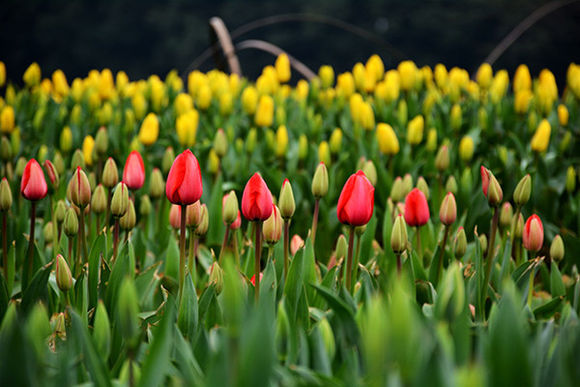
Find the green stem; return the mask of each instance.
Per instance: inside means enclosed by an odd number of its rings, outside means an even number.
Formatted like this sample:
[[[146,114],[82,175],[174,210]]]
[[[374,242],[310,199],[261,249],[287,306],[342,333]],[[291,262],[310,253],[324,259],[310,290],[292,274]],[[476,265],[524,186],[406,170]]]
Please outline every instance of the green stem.
[[[254,273],[255,277],[255,298],[257,302],[259,300],[260,284],[260,269],[261,253],[262,245],[261,247],[262,221],[257,221],[255,224],[255,268]]]
[[[532,300],[533,296],[534,280],[535,274],[534,270],[534,266],[533,262],[530,266],[531,269],[530,276],[528,292],[527,303],[528,307],[531,309]]]
[[[80,236],[82,249],[83,257],[83,261],[80,262],[84,263],[88,258],[87,245],[85,235],[85,219],[84,208],[81,208],[80,213]]]
[[[351,290],[352,274],[352,269],[353,249],[354,245],[355,227],[351,225],[349,232],[349,240],[347,256],[347,260],[346,265],[347,263],[346,274],[346,287],[350,292]]]
[[[219,263],[223,268],[223,258],[224,252],[228,243],[230,228],[230,224],[226,224],[226,229],[224,234],[224,238],[222,244],[219,256]]]
[[[288,267],[289,243],[289,227],[290,221],[288,220],[284,220],[284,273],[284,279],[288,278],[287,277]]]
[[[436,281],[437,279],[437,283],[439,282],[442,270],[443,264],[444,253],[450,229],[450,227],[446,225],[445,228],[444,235],[441,246],[439,257],[438,267]]]
[[[113,255],[111,261],[112,265],[115,261],[117,256],[119,240],[119,218],[115,217],[115,219],[113,231]]]
[[[515,236],[517,224],[521,210],[521,207],[517,206],[514,215],[512,219],[512,223],[510,229],[511,252],[511,257],[513,257],[515,261],[516,260],[516,256],[517,254],[515,245],[514,240],[515,242]]]
[[[5,212],[2,212],[2,241],[3,261],[4,277],[7,282],[8,280],[8,253],[7,248],[8,250],[7,243],[7,211],[3,211]]]
[[[495,207],[491,225],[490,237],[487,249],[486,260],[486,268],[484,280],[484,288],[481,295],[481,307],[480,316],[483,320],[485,317],[485,300],[487,296],[487,289],[491,282],[491,272],[493,265],[495,238],[497,231],[499,216],[499,207]]]
[[[33,268],[34,250],[35,229],[36,209],[36,202],[32,201],[31,203],[30,222],[30,230],[28,252],[27,256],[28,264],[28,269],[27,274],[25,277],[26,281],[25,282],[26,287],[28,285],[28,281],[32,273]]]
[[[181,211],[180,234],[180,247],[179,278],[179,304],[180,304],[182,296],[183,287],[185,279],[185,253],[186,231],[186,219],[187,205],[181,205]]]
[[[353,271],[353,277],[355,280],[355,284],[358,277],[358,267],[360,256],[360,252],[362,235],[357,235],[356,238],[356,246],[354,254]]]
[[[315,198],[315,205],[311,230],[312,230],[311,235],[311,236],[313,247],[315,246],[315,242],[317,229],[318,222],[319,208],[319,198]]]
[[[196,237],[193,228],[190,228],[189,239],[188,261],[188,270],[191,274],[192,280],[194,279],[195,275],[195,271],[196,271],[194,258],[195,242]]]
[[[401,259],[401,253],[395,253],[396,255],[397,273],[400,278],[402,266]]]
[[[421,239],[420,236],[420,227],[415,227],[416,241],[416,250],[419,257],[420,258],[422,258]]]

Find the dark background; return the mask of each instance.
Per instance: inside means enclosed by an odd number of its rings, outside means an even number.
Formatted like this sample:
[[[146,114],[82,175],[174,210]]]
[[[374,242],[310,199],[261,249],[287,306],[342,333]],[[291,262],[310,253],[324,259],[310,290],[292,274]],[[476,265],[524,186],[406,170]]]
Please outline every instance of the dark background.
[[[247,39],[263,39],[279,46],[304,62],[315,71],[323,64],[332,64],[338,72],[350,69],[358,61],[365,61],[373,52],[381,55],[387,67],[392,67],[403,59],[413,59],[418,65],[443,63],[449,66],[462,66],[472,73],[501,40],[520,22],[546,2],[539,0],[453,0],[427,1],[397,0],[385,1],[329,0],[311,1],[307,0],[261,1],[252,0],[208,1],[96,0],[58,1],[7,0],[0,7],[0,59],[6,63],[9,79],[20,84],[22,73],[33,60],[39,62],[46,77],[59,67],[64,71],[70,83],[73,77],[86,75],[90,69],[110,68],[114,71],[125,70],[132,79],[145,77],[153,73],[163,76],[171,69],[176,69],[183,75],[209,45],[209,17],[220,16],[231,32],[248,23],[268,16],[293,13],[319,15],[344,21],[368,32],[373,39],[366,39],[334,26],[323,23],[293,21],[262,27],[235,38],[235,43]],[[576,1],[549,14],[524,33],[494,64],[494,69],[505,68],[512,74],[519,63],[527,63],[535,76],[544,66],[554,71],[560,86],[565,82],[565,73],[569,62],[580,62],[580,1]],[[264,65],[273,63],[274,57],[252,49],[238,53],[244,74],[253,79]],[[206,71],[215,65],[211,56],[200,68]]]

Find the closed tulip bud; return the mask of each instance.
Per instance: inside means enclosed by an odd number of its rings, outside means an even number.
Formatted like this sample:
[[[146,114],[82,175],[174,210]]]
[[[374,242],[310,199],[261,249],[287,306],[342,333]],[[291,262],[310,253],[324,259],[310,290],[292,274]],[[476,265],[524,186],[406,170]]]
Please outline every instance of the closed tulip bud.
[[[259,173],[256,172],[248,181],[243,191],[242,204],[242,212],[245,218],[251,221],[264,221],[270,217],[272,213],[272,196],[265,182]]]
[[[432,152],[437,148],[437,132],[435,128],[431,128],[428,132],[426,145],[426,149]]]
[[[272,97],[268,95],[262,95],[259,100],[254,119],[255,125],[265,127],[269,127],[273,124],[274,105],[274,101]]]
[[[79,228],[78,217],[74,209],[72,208],[68,208],[65,216],[63,225],[65,234],[70,238],[76,236]]]
[[[390,241],[392,250],[396,254],[400,254],[406,250],[407,246],[408,237],[406,224],[403,216],[399,214],[395,219],[391,235],[391,239]]]
[[[485,234],[481,234],[478,238],[482,252],[485,256],[486,251],[487,253],[488,244],[487,237]]]
[[[521,207],[525,205],[529,201],[531,194],[532,185],[531,176],[527,173],[518,183],[516,187],[514,192],[513,197],[514,202],[517,207]]]
[[[66,326],[65,317],[63,312],[61,312],[55,317],[51,318],[51,326],[54,326],[54,330],[55,336],[59,337],[60,338],[66,338]]]
[[[135,227],[136,221],[136,213],[133,201],[129,199],[128,203],[127,210],[125,213],[119,220],[121,228],[126,230],[130,230]]]
[[[159,133],[159,121],[156,114],[151,112],[144,119],[139,132],[138,138],[141,143],[147,146],[154,144],[157,140]]]
[[[311,187],[313,196],[318,199],[319,199],[327,195],[328,189],[329,180],[328,176],[328,172],[325,163],[319,163],[314,175],[312,182],[312,186]]]
[[[282,227],[283,221],[281,216],[280,211],[276,205],[272,205],[272,209],[271,214],[263,223],[263,232],[264,240],[268,243],[272,245],[276,243],[280,240],[282,232]]]
[[[373,186],[376,186],[377,181],[378,177],[377,176],[377,172],[376,168],[374,164],[371,160],[367,160],[364,164],[362,168],[363,172]]]
[[[249,130],[246,140],[246,151],[251,154],[254,151],[257,139],[257,129],[253,128]]]
[[[304,134],[299,137],[298,146],[298,156],[299,160],[303,160],[307,157],[308,153],[308,140],[307,138]]]
[[[331,156],[329,146],[327,142],[326,141],[322,141],[319,145],[318,150],[318,157],[320,162],[325,164],[330,165],[331,161]]]
[[[457,214],[457,210],[455,198],[452,192],[448,192],[444,198],[441,204],[440,209],[439,216],[441,223],[447,226],[451,225],[455,222]]]
[[[487,89],[490,87],[493,77],[493,71],[491,66],[487,63],[483,63],[479,68],[476,75],[477,82],[479,86],[483,89]]]
[[[40,164],[45,163],[43,162],[47,159],[48,151],[48,147],[44,144],[42,144],[39,149],[38,152],[37,157]]]
[[[172,204],[170,209],[169,216],[169,222],[172,228],[177,229],[175,230],[180,229],[181,219],[181,207],[180,205]]]
[[[471,136],[465,136],[461,139],[459,147],[459,153],[460,157],[463,161],[468,162],[472,159],[474,152],[474,142]]]
[[[566,188],[567,192],[571,193],[575,191],[576,185],[576,171],[574,167],[573,166],[569,166],[567,170],[566,179]]]
[[[13,201],[10,186],[6,178],[7,177],[3,177],[0,183],[0,210],[1,212],[5,212],[9,210],[11,206]]]
[[[569,114],[568,110],[566,106],[562,104],[560,104],[557,109],[558,117],[560,125],[564,127],[568,125],[569,115]]]
[[[96,214],[100,214],[106,211],[107,205],[107,196],[104,188],[100,183],[96,188],[93,194],[91,202],[91,210]]]
[[[53,164],[55,168],[59,175],[62,175],[65,171],[64,159],[59,151],[56,151],[53,160]]]
[[[457,184],[455,177],[452,175],[450,176],[449,176],[446,182],[445,189],[448,192],[450,192],[454,194],[457,194],[458,187]]]
[[[196,202],[187,206],[186,215],[186,227],[198,227],[201,220],[201,205],[200,201],[196,201]],[[180,218],[177,218],[178,228],[180,223]]]
[[[333,86],[334,82],[334,70],[331,66],[327,65],[324,65],[319,68],[319,72],[318,75],[320,79],[322,88],[328,88]]]
[[[119,218],[125,214],[129,205],[129,194],[127,186],[123,181],[117,184],[113,194],[111,201],[111,214],[115,217]]]
[[[116,164],[113,158],[109,157],[105,163],[103,170],[102,177],[102,183],[105,187],[110,188],[114,187],[118,182],[118,169]]]
[[[403,196],[406,196],[413,188],[413,180],[411,174],[408,173],[404,175],[403,180],[402,187],[403,185],[403,192],[404,192]]]
[[[338,219],[341,223],[352,226],[361,226],[367,224],[372,216],[374,208],[374,193],[375,189],[366,176],[363,171],[359,170],[356,174],[351,175],[345,184],[340,195],[337,206],[337,213]]]
[[[123,337],[127,342],[128,345],[133,346],[139,334],[139,301],[134,283],[131,277],[125,277],[120,286],[117,305],[117,315],[119,327]]]
[[[214,285],[216,293],[220,294],[223,288],[224,279],[223,278],[223,270],[218,263],[219,262],[213,262],[209,270],[210,274],[209,275],[209,285]]]
[[[123,181],[129,189],[134,190],[140,189],[143,185],[145,180],[145,170],[143,160],[139,152],[137,151],[132,151],[129,155],[126,160],[124,169],[123,174]]]
[[[206,204],[202,204],[200,208],[200,221],[198,225],[195,230],[195,234],[199,236],[202,236],[206,234],[208,229],[209,221],[209,217],[207,208]]]
[[[27,162],[25,158],[24,157],[20,157],[17,161],[15,168],[15,173],[18,178],[20,178],[23,176],[25,168],[27,164]]]
[[[161,198],[165,190],[165,183],[161,171],[157,168],[153,168],[150,179],[149,194],[153,199],[157,199]]]
[[[461,259],[465,254],[467,247],[467,241],[465,232],[463,227],[459,227],[457,231],[456,236],[454,242],[454,255],[456,259]]]
[[[535,133],[532,138],[531,143],[531,147],[533,151],[540,153],[544,152],[547,150],[549,143],[551,130],[551,126],[549,122],[545,119],[543,119],[538,126]]]
[[[520,213],[516,222],[515,233],[515,237],[518,238],[522,238],[523,232],[524,222],[523,215]]]
[[[226,135],[223,129],[219,128],[221,129],[218,129],[214,138],[213,147],[213,149],[219,158],[223,158],[226,155],[228,147],[228,140]]]
[[[293,257],[296,254],[299,249],[303,248],[305,244],[303,239],[297,234],[296,234],[291,238],[290,245],[290,252]]]
[[[528,218],[524,226],[522,237],[523,245],[528,251],[533,252],[537,252],[542,248],[544,236],[543,225],[540,219],[537,215],[534,214]]]
[[[419,227],[427,223],[430,217],[428,204],[425,196],[419,189],[415,188],[405,197],[404,214],[405,220],[408,225],[412,227]]]
[[[56,260],[56,281],[57,285],[61,291],[66,292],[70,290],[73,285],[73,280],[71,272],[69,266],[66,261],[64,257],[60,254],[58,254]]]
[[[55,211],[55,216],[57,223],[61,223],[64,221],[67,209],[64,200],[59,200],[57,203]]]
[[[391,189],[390,196],[390,197],[394,203],[398,202],[403,200],[406,194],[404,186],[403,180],[399,175],[394,181]]]
[[[462,122],[462,115],[461,106],[457,103],[452,106],[451,110],[450,117],[451,128],[457,131],[461,128]]]
[[[418,71],[417,67],[413,61],[408,60],[400,63],[397,68],[400,76],[401,88],[406,91],[411,90],[415,87],[416,79]]]
[[[72,158],[71,159],[71,167],[72,169],[76,169],[78,167],[85,168],[85,160],[82,151],[78,148],[73,154]]]
[[[436,167],[438,171],[442,172],[448,169],[450,161],[449,157],[449,153],[448,146],[446,145],[442,145],[439,149],[435,159],[435,167]]]
[[[173,162],[175,158],[175,154],[173,148],[171,147],[167,147],[164,153],[162,160],[162,170],[164,174],[167,174],[172,166]]]
[[[105,360],[108,358],[110,352],[111,342],[111,334],[110,321],[107,313],[106,308],[102,300],[99,300],[97,305],[93,327],[93,337],[97,350],[101,357]]]
[[[499,220],[499,224],[500,228],[504,230],[509,228],[511,225],[513,217],[513,209],[510,203],[509,202],[505,202],[502,207],[500,214]]]
[[[49,244],[53,242],[53,224],[51,220],[44,225],[43,232],[43,236],[46,244]]]
[[[90,203],[91,199],[91,190],[89,181],[84,171],[78,166],[71,179],[71,201],[77,206],[82,209],[83,209]]]
[[[337,154],[340,152],[342,144],[342,139],[343,135],[341,129],[339,128],[335,128],[332,133],[330,139],[329,143],[330,145],[330,150],[332,154]]]
[[[558,234],[559,235],[556,235],[552,241],[550,248],[550,255],[551,259],[557,262],[561,261],[564,258],[565,254],[565,250],[563,241],[562,237]]]
[[[288,146],[288,131],[285,125],[280,125],[277,130],[276,133],[276,140],[275,151],[277,156],[280,157],[284,157],[286,154]]]
[[[232,190],[223,197],[222,204],[222,219],[225,224],[228,225],[232,224],[236,219],[239,209],[238,200],[235,191]]]
[[[389,155],[396,155],[399,151],[399,142],[395,133],[393,129],[389,124],[383,123],[378,123],[376,130],[376,134],[380,152]]]
[[[34,159],[30,159],[26,165],[22,175],[21,184],[21,188],[20,190],[23,197],[31,201],[37,201],[44,198],[46,195],[48,190],[43,171],[39,163]]]
[[[288,179],[285,179],[280,192],[279,203],[280,212],[283,219],[288,220],[293,216],[296,207],[293,192],[292,187]]]
[[[430,190],[428,185],[424,178],[421,176],[420,176],[417,181],[416,188],[418,188],[425,196],[428,201],[430,197]]]
[[[10,133],[14,130],[15,126],[15,115],[14,110],[12,106],[8,105],[1,109],[0,118],[0,133]]]
[[[258,102],[258,93],[256,89],[252,86],[247,86],[242,93],[241,98],[242,107],[247,114],[251,115],[255,113]]]
[[[108,147],[108,136],[107,131],[105,127],[101,127],[98,131],[95,138],[95,148],[94,148],[96,152],[99,157],[105,154],[106,154]]]
[[[416,145],[421,142],[423,138],[424,124],[424,117],[420,115],[415,117],[408,123],[407,132],[407,141],[412,145]]]
[[[7,137],[2,137],[0,145],[0,159],[5,162],[9,161],[11,160],[13,156],[12,147],[10,142]]]
[[[490,178],[488,192],[488,203],[493,207],[498,206],[501,202],[503,198],[503,192],[501,187],[494,175],[490,171]]]
[[[50,160],[45,160],[43,164],[47,175],[51,190],[54,191],[58,189],[59,183],[59,174],[54,165]]]

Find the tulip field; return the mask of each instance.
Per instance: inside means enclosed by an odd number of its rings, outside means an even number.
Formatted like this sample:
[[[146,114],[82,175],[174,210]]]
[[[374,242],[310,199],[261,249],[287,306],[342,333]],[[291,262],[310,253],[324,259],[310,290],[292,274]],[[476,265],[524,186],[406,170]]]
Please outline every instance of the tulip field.
[[[513,73],[483,63],[475,73],[441,64],[420,67],[410,60],[388,69],[377,54],[341,74],[325,64],[311,80],[301,79],[283,53],[255,81],[216,70],[133,80],[124,71],[91,70],[85,78],[68,79],[61,69],[48,74],[35,62],[22,74],[15,74],[0,61],[0,218],[2,222],[0,274],[0,385],[191,386],[578,386],[580,382],[580,203],[580,65],[570,64],[566,79],[556,79],[547,68],[535,75],[523,64]]]

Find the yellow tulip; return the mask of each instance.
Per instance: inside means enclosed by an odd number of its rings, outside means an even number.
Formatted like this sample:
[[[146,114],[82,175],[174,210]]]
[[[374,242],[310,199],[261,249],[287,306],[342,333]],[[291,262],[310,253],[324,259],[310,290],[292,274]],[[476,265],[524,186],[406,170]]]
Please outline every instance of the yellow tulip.
[[[576,63],[571,63],[567,71],[567,84],[570,89],[576,97],[580,99],[580,65],[574,64]]]
[[[11,133],[15,126],[15,115],[13,107],[7,104],[2,110],[0,116],[0,131],[3,133]]]
[[[43,79],[41,82],[40,87],[40,91],[44,94],[48,96],[52,91],[53,88],[52,85],[51,81],[48,79]]]
[[[318,75],[321,81],[321,84],[323,88],[325,88],[332,87],[334,83],[334,70],[331,66],[327,65],[324,65],[320,67]]]
[[[366,70],[363,64],[359,62],[353,66],[353,68],[352,72],[355,85],[356,89],[360,92],[364,91],[365,85],[365,76]]]
[[[144,117],[147,110],[147,102],[143,94],[141,93],[136,93],[131,100],[131,102],[136,119],[140,120]]]
[[[390,155],[394,155],[398,153],[400,148],[398,139],[393,129],[389,124],[383,123],[377,124],[376,133],[378,143],[380,152],[384,154]]]
[[[337,95],[343,98],[349,98],[355,91],[355,84],[353,76],[350,72],[346,72],[341,74],[337,77],[337,81],[336,90]]]
[[[502,98],[504,97],[506,92],[509,85],[509,78],[508,74],[506,70],[499,70],[496,74],[492,81],[490,88],[490,94],[492,102],[495,104],[499,103]]]
[[[365,66],[367,73],[370,73],[374,77],[374,81],[380,81],[383,77],[385,72],[383,60],[376,54],[373,54],[367,61]]]
[[[418,144],[422,141],[423,137],[424,125],[424,119],[422,115],[418,115],[411,120],[408,124],[407,131],[407,140],[409,144],[414,145]]]
[[[237,97],[240,90],[241,84],[240,78],[237,74],[233,73],[229,75],[229,90],[232,95]]]
[[[39,65],[35,62],[33,62],[26,70],[23,75],[23,79],[26,85],[30,87],[34,86],[39,84],[41,79],[41,70]]]
[[[149,113],[144,119],[139,132],[138,138],[140,142],[144,145],[152,145],[157,140],[159,133],[159,122],[157,117],[155,113]]]
[[[180,116],[186,113],[191,110],[193,110],[193,100],[189,94],[185,93],[179,93],[176,97],[174,102],[174,106],[175,110],[177,116]]]
[[[274,101],[272,97],[268,95],[262,95],[259,100],[254,119],[256,125],[260,126],[267,127],[271,126],[273,122],[274,106]]]
[[[457,130],[459,130],[462,124],[462,113],[461,106],[457,103],[452,106],[452,107],[450,115],[450,120],[452,129]]]
[[[60,149],[65,153],[69,152],[72,148],[73,137],[72,132],[69,126],[65,126],[62,131],[60,135]]]
[[[277,75],[278,80],[281,84],[289,81],[291,77],[291,71],[289,58],[286,53],[281,53],[277,58],[275,62],[275,67]]]
[[[101,99],[105,100],[113,97],[115,90],[113,75],[110,69],[107,68],[102,71],[99,78],[98,91],[99,89],[99,95]]]
[[[6,81],[6,67],[4,62],[0,61],[0,87],[3,87]]]
[[[150,96],[152,107],[155,112],[160,112],[161,108],[165,105],[166,96],[164,83],[158,77],[154,75],[149,78]]]
[[[197,111],[193,109],[179,116],[176,120],[176,128],[178,139],[181,145],[188,147],[192,147],[195,143],[196,138],[196,134],[199,122],[199,115]]]
[[[514,107],[515,111],[519,114],[523,114],[527,113],[531,101],[533,96],[530,89],[521,89],[515,92],[514,103]]]
[[[188,91],[192,98],[197,98],[198,91],[200,90],[201,86],[207,84],[207,79],[206,75],[197,70],[196,70],[189,73],[188,78]]]
[[[93,152],[94,144],[95,142],[93,137],[89,135],[85,137],[85,138],[82,145],[82,151],[85,163],[89,166],[91,166],[93,162]]]
[[[417,74],[417,67],[413,61],[408,60],[400,63],[397,68],[400,76],[400,84],[402,89],[406,91],[412,90],[415,86]]]
[[[216,174],[219,170],[220,161],[219,157],[214,149],[213,148],[209,150],[208,161],[208,169],[211,174]]]
[[[211,103],[212,95],[212,91],[208,84],[204,84],[199,88],[196,102],[199,109],[203,110],[207,110],[209,107]]]
[[[472,138],[472,137],[465,135],[461,140],[459,146],[459,153],[460,157],[463,161],[468,162],[472,159],[474,152],[474,142]]]
[[[99,120],[100,125],[106,125],[110,123],[112,119],[113,115],[113,109],[110,103],[111,102],[106,102],[99,111],[97,115]]]
[[[62,70],[58,69],[52,73],[52,82],[54,85],[55,92],[60,96],[62,97],[68,95],[69,91],[69,88],[66,77]]]
[[[426,145],[426,149],[430,151],[435,151],[437,148],[437,131],[434,127],[428,130]]]
[[[560,104],[557,109],[558,116],[560,125],[563,126],[567,126],[569,118],[569,114],[568,110],[566,106],[562,104]]]
[[[493,71],[491,65],[487,63],[484,63],[479,66],[476,76],[476,79],[478,84],[481,88],[485,90],[489,88],[491,84],[492,78],[493,80]]]
[[[330,150],[332,154],[336,154],[339,153],[342,145],[342,140],[343,134],[340,128],[335,128],[332,133],[329,142],[330,146]]]
[[[308,96],[309,92],[309,83],[302,79],[297,83],[296,90],[296,94],[297,100],[301,101],[305,101]]]
[[[331,162],[331,156],[330,152],[329,145],[326,141],[322,141],[319,145],[318,149],[318,153],[319,161],[324,163],[327,166],[329,166]]]
[[[434,71],[434,76],[436,85],[442,90],[446,88],[448,79],[448,73],[446,68],[442,63],[441,65],[440,63],[435,66]]]
[[[513,89],[515,93],[524,90],[531,90],[532,82],[531,76],[528,67],[524,64],[520,64],[517,68],[514,76],[513,85]]]
[[[558,92],[556,82],[553,73],[546,69],[543,69],[540,73],[538,80],[537,86],[535,92],[537,99],[539,105],[544,113],[547,114],[551,111],[554,103],[558,97]]]
[[[252,86],[248,86],[243,90],[241,97],[242,107],[247,114],[251,115],[255,113],[258,101],[258,93],[256,89]]]
[[[426,87],[433,87],[433,72],[430,66],[425,65],[420,69],[420,73],[422,74],[423,79],[423,83],[424,83]]]
[[[226,116],[230,114],[232,112],[233,108],[233,99],[232,94],[228,92],[224,92],[224,93],[220,95],[219,100],[220,113],[222,116]]]
[[[551,131],[551,127],[549,122],[545,119],[543,119],[538,126],[535,133],[532,138],[531,143],[531,147],[533,151],[540,153],[545,152],[548,147],[550,138]]]
[[[289,139],[288,138],[288,133],[287,129],[285,125],[280,125],[276,133],[276,154],[278,157],[282,157],[286,155],[288,144]]]
[[[116,80],[115,82],[117,91],[121,94],[122,94],[129,83],[129,79],[127,75],[124,71],[118,71],[116,75]]]

